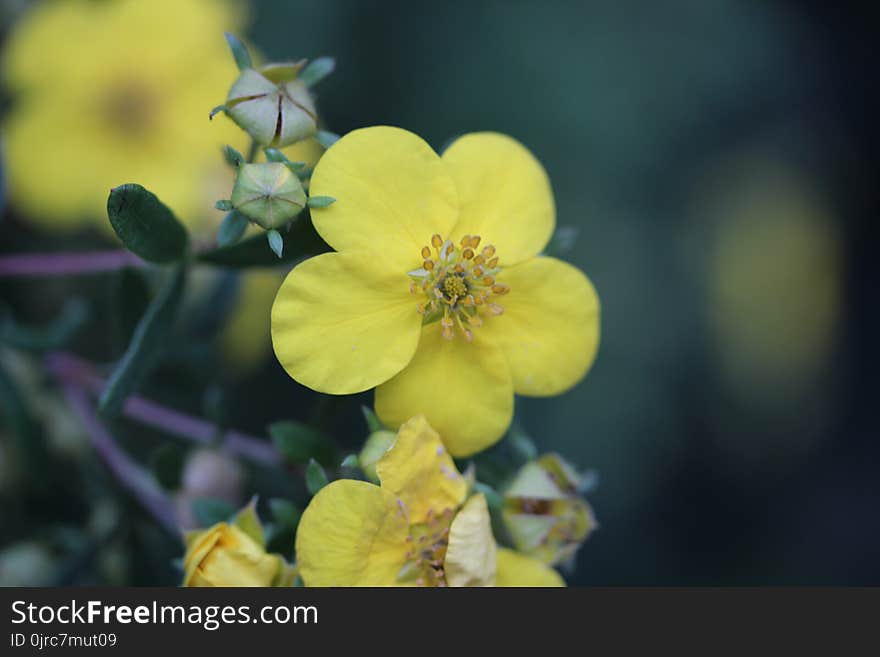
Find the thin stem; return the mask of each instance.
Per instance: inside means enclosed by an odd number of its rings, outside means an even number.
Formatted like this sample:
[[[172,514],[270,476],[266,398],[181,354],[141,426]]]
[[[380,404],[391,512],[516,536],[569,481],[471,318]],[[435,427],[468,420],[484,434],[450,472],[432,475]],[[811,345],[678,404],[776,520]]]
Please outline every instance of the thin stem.
[[[128,250],[120,249],[119,250],[103,251],[13,254],[0,257],[0,276],[49,276],[87,274],[118,270],[125,267],[142,267],[147,264]]]
[[[246,158],[246,163],[253,163],[257,155],[259,149],[259,145],[256,140],[252,139],[249,146],[248,152]]]
[[[277,466],[282,464],[282,457],[273,444],[263,439],[234,430],[227,430],[219,435],[215,425],[203,419],[180,412],[138,395],[132,395],[127,399],[122,412],[125,417],[201,444],[212,444],[217,438],[222,449],[262,465]],[[47,369],[64,382],[80,386],[96,397],[104,389],[105,381],[96,371],[93,365],[68,353],[56,352],[47,356]]]
[[[161,489],[153,478],[124,452],[100,422],[92,409],[87,393],[73,384],[65,382],[62,386],[62,392],[68,404],[78,417],[88,432],[91,443],[108,468],[121,485],[125,488],[155,517],[157,521],[171,533],[180,537],[180,529],[172,502]]]

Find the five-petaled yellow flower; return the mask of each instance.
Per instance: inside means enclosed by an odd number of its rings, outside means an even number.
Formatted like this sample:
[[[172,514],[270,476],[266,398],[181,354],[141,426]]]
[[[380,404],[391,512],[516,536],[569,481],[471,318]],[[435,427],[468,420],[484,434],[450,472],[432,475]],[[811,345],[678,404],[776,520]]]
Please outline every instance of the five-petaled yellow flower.
[[[337,252],[313,257],[293,269],[278,292],[272,313],[273,345],[279,361],[293,378],[312,389],[331,394],[350,394],[376,387],[376,412],[386,424],[396,428],[409,418],[422,413],[440,433],[453,456],[468,456],[492,444],[504,434],[512,418],[514,392],[530,396],[550,396],[567,390],[583,377],[594,360],[599,338],[599,303],[592,285],[580,270],[554,258],[539,255],[553,233],[555,222],[554,200],[545,170],[526,148],[509,137],[494,133],[474,133],[459,138],[440,157],[417,135],[394,127],[372,127],[348,133],[325,153],[313,173],[310,194],[336,198],[327,208],[311,210],[315,229]]]
[[[336,480],[319,491],[304,512],[297,531],[296,548],[298,571],[306,586],[490,586],[500,581],[507,585],[559,586],[562,580],[555,571],[536,561],[508,550],[498,551],[492,532],[486,500],[482,495],[467,496],[467,483],[459,473],[437,434],[422,416],[411,419],[402,426],[394,443],[375,465],[382,486],[356,480]]]

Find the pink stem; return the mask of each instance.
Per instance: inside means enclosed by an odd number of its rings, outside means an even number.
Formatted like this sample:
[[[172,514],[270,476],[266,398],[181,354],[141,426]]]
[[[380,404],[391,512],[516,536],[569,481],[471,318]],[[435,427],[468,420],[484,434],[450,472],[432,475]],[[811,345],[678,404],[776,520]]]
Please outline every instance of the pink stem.
[[[142,468],[123,451],[95,415],[85,391],[66,381],[62,386],[63,395],[88,432],[92,445],[119,483],[124,487],[172,534],[180,536],[180,529],[172,502],[149,473]]]
[[[0,276],[46,276],[86,274],[117,270],[127,266],[138,267],[145,266],[145,262],[127,250],[104,251],[15,254],[0,256]]]
[[[126,401],[122,411],[126,417],[198,443],[209,444],[219,438],[218,443],[228,452],[264,465],[277,466],[282,464],[281,455],[272,444],[262,439],[234,430],[229,430],[218,436],[216,426],[207,421],[172,409],[140,396],[132,395]],[[91,364],[70,354],[57,351],[47,357],[47,368],[64,381],[81,386],[96,396],[100,394],[106,381],[99,376]]]

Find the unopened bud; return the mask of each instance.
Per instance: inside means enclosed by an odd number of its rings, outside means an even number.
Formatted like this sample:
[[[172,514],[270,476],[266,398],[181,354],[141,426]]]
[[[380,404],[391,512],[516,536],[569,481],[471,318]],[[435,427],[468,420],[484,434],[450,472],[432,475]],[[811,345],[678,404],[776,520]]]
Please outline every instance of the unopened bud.
[[[317,115],[313,101],[306,84],[297,77],[305,62],[288,64],[269,64],[258,69],[245,68],[230,90],[224,108],[228,116],[262,146],[281,148],[315,135],[317,131]]]
[[[307,201],[301,182],[285,164],[273,162],[246,164],[240,167],[232,192],[231,201],[233,207],[258,225],[268,230],[275,229],[285,225],[302,211]]]

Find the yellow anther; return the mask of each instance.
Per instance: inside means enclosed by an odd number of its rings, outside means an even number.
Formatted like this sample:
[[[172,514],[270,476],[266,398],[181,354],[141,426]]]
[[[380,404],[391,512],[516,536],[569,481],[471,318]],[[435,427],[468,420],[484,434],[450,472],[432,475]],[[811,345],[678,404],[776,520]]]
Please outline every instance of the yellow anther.
[[[464,235],[460,241],[460,245],[463,249],[464,248],[470,245],[471,236],[469,235]]]
[[[443,244],[443,240],[441,236],[438,234],[434,234],[431,239],[431,243],[434,248],[438,248]]]
[[[421,288],[416,283],[412,282],[410,284],[410,292],[411,294],[415,294],[419,292]]]
[[[423,262],[423,268],[429,271],[433,270],[435,265],[434,264],[433,260],[427,259]]]
[[[462,302],[463,305],[468,306],[473,306],[474,304],[474,299],[473,295],[467,295],[463,301]]]
[[[499,260],[498,257],[493,257],[488,261],[487,265],[490,269],[494,269],[497,265]]]
[[[492,276],[488,276],[482,279],[482,281],[484,285],[489,286],[493,286],[495,282],[494,278]]]
[[[468,245],[472,248],[475,249],[479,246],[481,240],[481,236],[471,236],[470,240]]]
[[[421,249],[421,254],[424,259],[428,259],[431,255],[431,251],[430,247],[426,246]]]
[[[473,250],[469,248],[465,248],[462,252],[462,257],[467,260],[471,260],[474,256],[474,252]]]
[[[483,249],[482,254],[487,258],[492,258],[495,254],[496,250],[494,245],[488,245]]]
[[[507,294],[510,290],[509,286],[502,284],[497,284],[492,286],[492,291],[494,294],[501,295]]]
[[[479,266],[480,265],[484,264],[484,257],[481,255],[477,255],[474,259],[474,264]]]
[[[482,326],[482,319],[477,315],[471,315],[468,319],[469,323],[473,326],[478,327]]]
[[[474,304],[478,306],[483,305],[484,301],[482,297],[478,295],[474,299]]]
[[[488,306],[491,312],[495,315],[500,315],[504,312],[504,308],[502,306],[492,303],[491,302]]]
[[[465,272],[465,268],[460,264],[458,264],[454,267],[453,271],[459,274],[461,274]]]
[[[448,340],[452,340],[454,337],[454,332],[451,326],[442,326],[442,335],[444,339]]]
[[[478,278],[482,277],[484,273],[482,267],[476,267],[473,271],[473,275]]]

